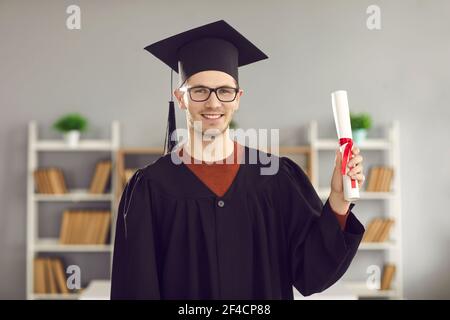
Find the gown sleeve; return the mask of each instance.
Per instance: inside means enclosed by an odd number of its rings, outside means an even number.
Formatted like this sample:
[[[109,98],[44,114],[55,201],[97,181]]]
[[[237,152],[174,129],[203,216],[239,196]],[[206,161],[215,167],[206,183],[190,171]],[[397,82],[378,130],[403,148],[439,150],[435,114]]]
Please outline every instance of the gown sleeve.
[[[280,163],[277,185],[281,193],[279,197],[279,204],[287,236],[288,248],[290,263],[291,278],[294,286],[304,296],[323,291],[339,280],[348,268],[359,247],[365,229],[351,211],[355,203],[351,203],[345,227],[343,231],[329,204],[329,199],[323,204],[307,176],[297,164],[288,158],[282,157]]]
[[[156,255],[155,248],[155,243],[148,181],[144,178],[140,169],[132,177],[127,184],[122,194],[118,210],[116,226],[112,269],[111,286],[111,299],[160,299],[159,281]]]

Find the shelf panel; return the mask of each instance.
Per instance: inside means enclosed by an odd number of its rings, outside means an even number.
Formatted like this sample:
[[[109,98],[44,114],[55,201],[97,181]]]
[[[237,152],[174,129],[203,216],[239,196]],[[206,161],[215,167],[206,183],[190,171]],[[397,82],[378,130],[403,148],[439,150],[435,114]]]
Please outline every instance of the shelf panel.
[[[111,151],[116,150],[110,140],[80,140],[78,145],[75,147],[70,146],[65,142],[61,140],[41,140],[37,141],[34,147],[36,151]]]
[[[76,300],[78,299],[80,295],[79,293],[73,294],[38,294],[34,293],[36,294],[32,294],[30,298],[34,300]]]
[[[346,287],[360,298],[394,298],[398,296],[398,292],[395,288],[388,290],[382,290],[372,289],[368,288],[365,282],[361,282],[343,281]]]
[[[68,193],[64,194],[46,194],[34,193],[34,201],[71,201],[75,202],[82,201],[112,201],[114,196],[110,193],[100,194],[90,194],[87,189],[71,189]]]
[[[113,246],[108,244],[107,245],[87,244],[60,244],[58,239],[49,238],[47,239],[40,239],[36,242],[34,247],[35,252],[112,252]]]
[[[359,245],[359,250],[390,250],[397,249],[396,244],[393,242],[389,241],[387,242],[361,242],[360,247]]]
[[[364,150],[386,150],[391,148],[391,141],[384,139],[367,139],[359,144],[355,144],[359,149]],[[338,139],[317,139],[312,145],[312,147],[322,150],[335,150],[339,145]]]
[[[396,197],[398,195],[394,192],[374,192],[360,191],[360,199],[358,200],[363,200],[384,199],[392,199]],[[322,188],[320,188],[317,193],[321,199],[325,200],[329,197],[330,191],[330,189]]]

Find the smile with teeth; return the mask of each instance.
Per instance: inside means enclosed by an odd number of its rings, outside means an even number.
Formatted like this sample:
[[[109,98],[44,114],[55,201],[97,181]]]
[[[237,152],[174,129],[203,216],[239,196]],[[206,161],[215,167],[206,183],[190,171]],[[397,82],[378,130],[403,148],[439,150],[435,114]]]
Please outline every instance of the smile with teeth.
[[[224,115],[222,114],[201,114],[202,116],[203,117],[207,119],[218,119]]]

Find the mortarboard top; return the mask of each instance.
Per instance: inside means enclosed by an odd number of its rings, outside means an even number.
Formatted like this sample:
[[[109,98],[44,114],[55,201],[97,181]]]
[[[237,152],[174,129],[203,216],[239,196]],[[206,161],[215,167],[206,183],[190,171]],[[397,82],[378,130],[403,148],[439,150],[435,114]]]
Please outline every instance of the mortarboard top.
[[[223,20],[219,20],[178,34],[154,43],[144,48],[167,65],[174,71],[180,74],[181,84],[192,75],[198,72],[209,70],[215,70],[224,72],[230,75],[238,82],[238,67],[247,65],[268,58],[263,52],[231,26]],[[171,151],[175,144],[170,141],[171,134],[175,129],[175,115],[173,101],[169,102],[169,113],[168,126],[166,140],[166,151]]]
[[[162,40],[145,47],[145,50],[151,53],[167,65],[181,76],[183,81],[195,73],[206,70],[217,70],[215,69],[204,69],[208,68],[229,69],[234,66],[235,68],[250,64],[268,58],[265,54],[224,20],[214,22],[178,34]]]

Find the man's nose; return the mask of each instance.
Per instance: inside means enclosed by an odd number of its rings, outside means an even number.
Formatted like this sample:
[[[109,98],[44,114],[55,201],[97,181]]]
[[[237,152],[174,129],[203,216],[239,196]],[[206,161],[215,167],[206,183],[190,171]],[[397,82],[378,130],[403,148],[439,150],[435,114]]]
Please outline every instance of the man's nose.
[[[211,92],[211,93],[207,101],[206,102],[206,106],[209,107],[219,107],[221,106],[221,102],[218,98],[215,92]]]

